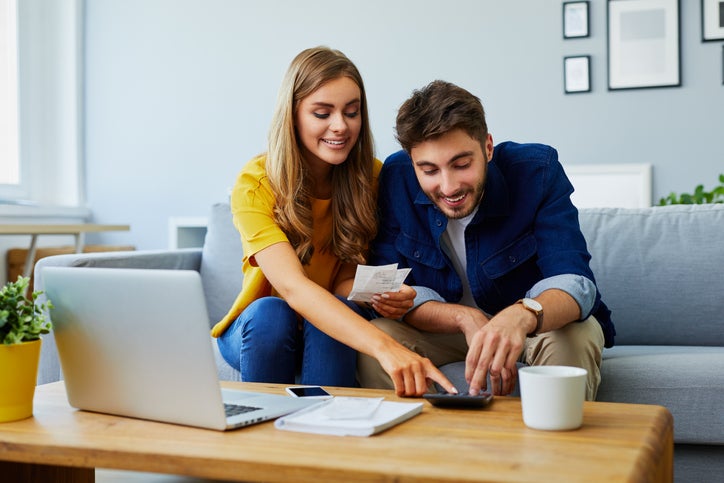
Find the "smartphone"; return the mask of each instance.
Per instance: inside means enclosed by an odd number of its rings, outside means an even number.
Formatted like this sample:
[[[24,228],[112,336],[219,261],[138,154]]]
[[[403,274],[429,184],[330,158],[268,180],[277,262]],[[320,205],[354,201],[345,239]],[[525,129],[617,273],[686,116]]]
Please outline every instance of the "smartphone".
[[[294,397],[314,398],[319,399],[329,399],[333,397],[333,396],[320,386],[292,386],[286,388],[286,392]]]
[[[435,406],[446,408],[481,408],[490,404],[493,399],[493,393],[484,392],[477,395],[471,395],[467,393],[458,394],[444,393],[428,393],[423,395],[423,398],[427,400]]]

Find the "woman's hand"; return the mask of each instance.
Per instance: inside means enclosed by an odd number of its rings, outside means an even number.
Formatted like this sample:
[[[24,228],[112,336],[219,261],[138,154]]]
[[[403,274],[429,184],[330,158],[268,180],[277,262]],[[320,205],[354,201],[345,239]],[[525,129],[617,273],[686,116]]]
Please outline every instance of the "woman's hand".
[[[458,391],[441,371],[428,359],[419,355],[396,342],[392,341],[376,358],[387,373],[391,378],[394,385],[395,391],[398,396],[421,396],[429,390],[429,385],[435,381],[449,393],[457,393]]]
[[[416,291],[410,286],[403,284],[401,288],[398,292],[387,292],[380,294],[375,294],[372,298],[371,307],[384,317],[394,319],[401,319],[413,305],[414,299],[416,296]]]

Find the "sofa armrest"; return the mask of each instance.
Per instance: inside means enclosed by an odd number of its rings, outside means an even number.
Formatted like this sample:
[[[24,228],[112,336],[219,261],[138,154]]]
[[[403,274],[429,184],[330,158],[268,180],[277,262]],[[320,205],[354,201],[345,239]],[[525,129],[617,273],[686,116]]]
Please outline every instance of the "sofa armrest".
[[[192,249],[103,252],[61,255],[42,258],[36,264],[34,271],[34,285],[38,290],[42,290],[42,269],[47,266],[95,267],[116,268],[176,269],[183,270],[200,270],[202,248],[192,248]]]
[[[34,271],[34,290],[43,291],[42,271],[44,267],[51,266],[123,268],[169,269],[200,271],[202,250],[198,248],[178,250],[161,250],[110,252],[79,254],[59,255],[42,258],[36,264]],[[62,375],[53,333],[42,336],[42,346],[37,383],[43,384],[61,380]],[[39,302],[44,301],[44,296],[40,295]]]

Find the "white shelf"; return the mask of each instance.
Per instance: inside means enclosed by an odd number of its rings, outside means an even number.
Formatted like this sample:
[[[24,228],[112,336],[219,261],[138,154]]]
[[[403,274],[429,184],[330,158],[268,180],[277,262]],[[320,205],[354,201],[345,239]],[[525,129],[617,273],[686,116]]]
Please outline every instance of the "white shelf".
[[[207,230],[208,219],[204,217],[170,217],[168,226],[169,240],[169,249],[195,248],[203,246]]]

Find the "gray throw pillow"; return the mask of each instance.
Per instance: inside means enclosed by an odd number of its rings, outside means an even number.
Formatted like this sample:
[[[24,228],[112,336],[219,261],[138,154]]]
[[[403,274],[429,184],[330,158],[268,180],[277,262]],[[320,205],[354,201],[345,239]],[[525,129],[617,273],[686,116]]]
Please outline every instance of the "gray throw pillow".
[[[213,205],[209,216],[206,236],[203,248],[200,271],[202,278],[210,320],[212,326],[224,316],[230,308],[241,289],[243,276],[241,271],[243,251],[239,234],[233,224],[229,203],[218,203]]]

